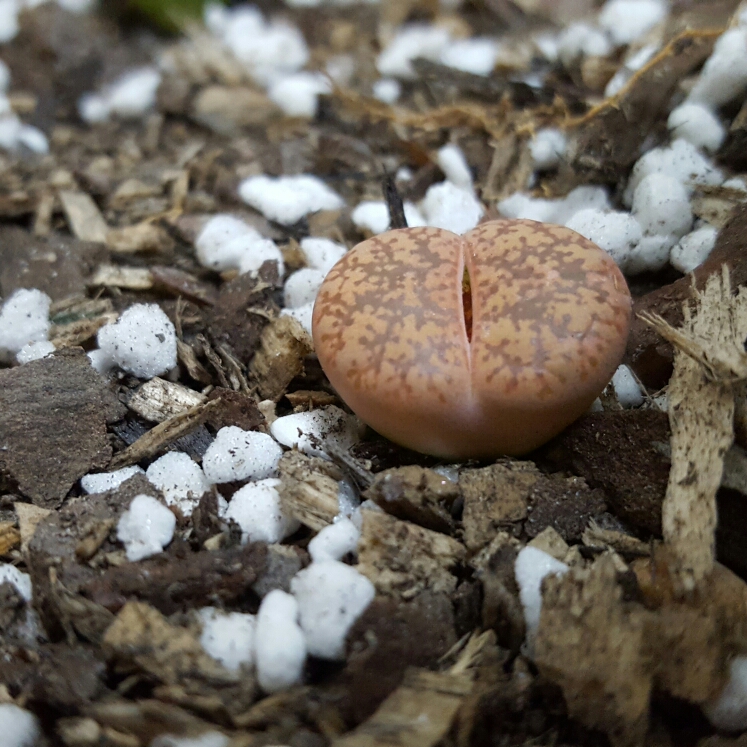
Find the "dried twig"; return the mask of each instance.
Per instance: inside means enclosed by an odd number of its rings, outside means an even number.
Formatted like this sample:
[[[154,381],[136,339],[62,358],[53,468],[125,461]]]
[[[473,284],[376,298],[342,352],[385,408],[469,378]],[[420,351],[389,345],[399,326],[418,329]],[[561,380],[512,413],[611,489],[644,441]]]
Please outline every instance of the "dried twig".
[[[404,210],[404,206],[402,198],[391,175],[388,174],[384,176],[382,183],[382,189],[389,213],[390,218],[389,227],[391,229],[407,228],[408,225]]]
[[[133,464],[145,458],[153,456],[165,446],[189,432],[205,421],[222,403],[219,396],[218,398],[192,408],[155,426],[139,438],[126,449],[114,456],[108,469],[113,470]]]

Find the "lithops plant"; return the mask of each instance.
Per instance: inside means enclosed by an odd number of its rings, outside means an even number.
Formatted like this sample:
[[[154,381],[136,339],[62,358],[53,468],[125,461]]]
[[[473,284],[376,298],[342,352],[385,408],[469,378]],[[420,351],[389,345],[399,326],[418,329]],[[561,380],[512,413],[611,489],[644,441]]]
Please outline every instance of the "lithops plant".
[[[453,459],[519,455],[542,445],[587,410],[606,385],[623,357],[631,318],[631,299],[625,280],[613,260],[602,249],[570,229],[526,220],[487,221],[462,236],[435,227],[395,229],[364,241],[344,256],[328,274],[318,294],[313,313],[313,338],[321,365],[340,396],[361,419],[392,441],[427,454]]]

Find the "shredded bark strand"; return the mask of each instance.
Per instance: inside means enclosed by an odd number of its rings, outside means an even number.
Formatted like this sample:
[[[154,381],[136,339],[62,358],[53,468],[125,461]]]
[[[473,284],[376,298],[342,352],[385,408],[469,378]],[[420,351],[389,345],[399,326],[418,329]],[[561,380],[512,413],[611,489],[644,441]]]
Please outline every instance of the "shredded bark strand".
[[[685,307],[683,328],[675,330],[662,319],[649,315],[641,317],[675,346],[675,366],[669,389],[669,412],[671,431],[671,469],[662,515],[663,535],[678,561],[680,582],[684,591],[692,588],[712,571],[715,562],[716,494],[721,482],[725,455],[734,439],[735,385],[747,378],[747,357],[743,343],[747,335],[747,289],[741,288],[736,296],[732,292],[728,269],[724,266],[722,273],[710,276],[703,293],[696,293],[696,309]]]

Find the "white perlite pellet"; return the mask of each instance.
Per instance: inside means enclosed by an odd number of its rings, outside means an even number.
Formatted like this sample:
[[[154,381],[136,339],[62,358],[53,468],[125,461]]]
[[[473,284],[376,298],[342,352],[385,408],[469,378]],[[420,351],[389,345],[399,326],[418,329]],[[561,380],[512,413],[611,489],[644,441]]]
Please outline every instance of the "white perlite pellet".
[[[46,294],[36,289],[19,289],[7,298],[0,309],[0,362],[10,362],[28,343],[46,342],[50,331],[49,312],[51,300]]]
[[[330,447],[345,452],[361,438],[361,426],[358,420],[341,409],[333,405],[308,412],[296,413],[278,418],[270,426],[271,435],[281,444],[290,448],[296,447],[301,451],[313,456],[329,457],[323,449]]]
[[[298,623],[299,607],[295,597],[276,588],[263,598],[257,617],[256,640],[256,652],[257,674],[259,685],[265,692],[270,693],[281,691],[301,682],[307,651],[305,637]]]
[[[542,170],[550,169],[556,167],[565,155],[567,143],[565,135],[559,130],[555,128],[547,128],[539,130],[530,143],[529,147],[535,169]]]
[[[296,223],[307,214],[322,210],[334,210],[342,208],[345,204],[343,199],[315,175],[303,175],[272,177],[261,175],[249,177],[239,185],[239,195],[244,202],[259,211],[267,218],[283,225],[291,225]]]
[[[184,516],[190,516],[204,494],[210,489],[210,485],[201,468],[188,454],[180,452],[169,452],[150,464],[146,472],[147,479],[157,488],[161,491],[168,505],[177,506]]]
[[[447,180],[459,187],[471,190],[473,186],[472,174],[463,152],[458,146],[451,144],[441,147],[437,154],[437,163],[445,175]]]
[[[343,257],[347,250],[345,246],[325,238],[307,237],[300,241],[300,248],[303,255],[309,268],[320,271],[326,275],[339,260]]]
[[[242,543],[255,542],[277,543],[281,541],[298,529],[300,523],[284,512],[278,491],[280,480],[272,478],[251,482],[235,492],[223,515],[226,520],[233,520],[238,524],[242,532]]]
[[[740,732],[747,729],[747,656],[736,656],[729,664],[729,679],[720,694],[703,705],[703,711],[713,726],[720,730],[732,732]]]
[[[527,546],[518,553],[515,563],[515,575],[519,590],[519,596],[523,608],[528,637],[532,636],[536,631],[539,625],[542,602],[541,586],[543,578],[550,574],[563,574],[568,571],[568,566],[550,555],[536,548]]]
[[[163,374],[175,367],[177,362],[176,347],[176,333],[173,323],[157,304],[135,304],[126,310],[114,324],[107,324],[99,330],[97,339],[102,355],[125,371],[143,379],[149,379]]]
[[[445,229],[458,234],[463,234],[475,227],[484,214],[484,208],[471,189],[462,188],[448,181],[429,186],[423,201],[420,204],[420,209],[426,221],[427,225]]]
[[[709,153],[714,153],[720,148],[725,136],[725,129],[717,117],[704,105],[691,102],[686,102],[672,110],[666,122],[673,138],[681,138],[702,149]]]
[[[632,206],[632,213],[641,226],[645,234],[655,236],[672,235],[679,238],[689,231],[692,225],[693,219],[687,190],[679,180],[667,174],[653,173],[643,178],[635,189]]]
[[[640,386],[629,367],[623,364],[619,366],[612,378],[612,384],[619,404],[626,408],[633,408],[638,407],[644,402],[645,398]]]
[[[609,253],[618,265],[623,269],[629,254],[641,240],[643,236],[640,224],[629,213],[612,211],[607,212],[591,208],[578,211],[565,225],[592,241]]]
[[[338,518],[335,522],[325,527],[309,542],[308,551],[313,561],[332,560],[340,560],[347,554],[356,551],[360,534],[359,528],[348,518]]]
[[[86,493],[91,494],[103,493],[115,489],[136,474],[144,474],[144,470],[136,465],[132,465],[115,471],[102,473],[90,473],[81,477],[81,486]]]
[[[291,580],[291,591],[298,601],[301,627],[305,635],[308,652],[317,657],[336,660],[344,657],[344,644],[349,629],[374,598],[375,590],[371,581],[346,564],[332,560],[314,561]]]
[[[202,627],[200,642],[206,653],[231,671],[236,671],[243,666],[250,667],[254,664],[255,656],[255,641],[256,617],[250,614],[235,612],[225,612],[212,607],[205,607],[198,611]]]
[[[38,720],[34,714],[11,703],[0,703],[0,734],[3,747],[36,747],[41,736],[41,731]]]
[[[325,275],[322,271],[309,268],[302,268],[289,276],[284,285],[284,297],[285,307],[288,309],[298,308],[314,302]]]
[[[167,507],[151,496],[140,494],[133,499],[128,510],[123,513],[117,525],[117,537],[125,546],[127,558],[132,562],[147,558],[160,552],[170,543],[173,538],[176,522],[175,516]]]
[[[29,574],[24,573],[11,564],[0,564],[0,583],[9,583],[14,586],[19,595],[27,602],[31,601],[32,597],[32,582]]]
[[[717,229],[709,225],[705,225],[682,237],[677,245],[672,247],[669,261],[673,267],[683,273],[689,273],[702,264],[709,256],[715,245],[718,234]]]
[[[216,437],[203,456],[202,465],[207,480],[211,483],[222,483],[246,480],[260,480],[274,476],[283,450],[273,438],[267,434],[255,431],[246,431],[236,426],[226,426],[219,430]]]

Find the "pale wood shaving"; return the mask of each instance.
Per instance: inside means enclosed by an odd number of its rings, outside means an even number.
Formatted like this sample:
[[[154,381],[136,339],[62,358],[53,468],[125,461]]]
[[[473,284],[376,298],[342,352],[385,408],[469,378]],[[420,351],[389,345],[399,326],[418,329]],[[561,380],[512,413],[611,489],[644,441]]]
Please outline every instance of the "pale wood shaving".
[[[488,467],[477,469],[463,469],[459,476],[459,485],[464,501],[464,509],[462,519],[465,545],[472,551],[476,551],[488,544],[495,535],[496,530],[503,528],[526,517],[530,492],[535,483],[540,479],[541,473],[532,462],[507,459],[499,461]]]
[[[87,193],[70,190],[60,190],[59,197],[67,220],[72,233],[80,240],[102,243],[106,243],[109,227],[95,202]]]
[[[95,555],[108,536],[110,531],[117,523],[117,519],[111,518],[101,521],[95,521],[86,526],[81,529],[82,538],[76,547],[75,552],[77,558],[82,562],[87,562]]]
[[[583,544],[587,547],[606,550],[613,550],[617,553],[630,555],[645,556],[650,554],[650,546],[636,537],[618,531],[602,528],[592,520],[582,536]]]
[[[403,599],[408,599],[427,589],[436,592],[454,592],[458,578],[451,572],[466,559],[466,548],[458,541],[444,534],[430,530],[407,521],[397,519],[378,509],[362,509],[361,514],[362,519],[361,536],[358,547],[359,559],[357,570],[372,581],[380,593],[400,595]]]
[[[188,170],[181,169],[173,172],[173,179],[171,182],[170,196],[172,201],[172,211],[183,211],[185,201],[189,193],[189,180],[190,176]]]
[[[236,391],[240,391],[249,394],[250,388],[244,373],[244,368],[234,355],[229,351],[225,345],[218,344],[217,349],[231,383],[231,388]]]
[[[118,210],[123,210],[127,208],[129,204],[140,199],[158,197],[162,195],[163,189],[161,185],[148,183],[136,178],[128,178],[119,185],[116,190],[109,198],[108,203],[108,207]]]
[[[408,669],[405,674],[404,682],[388,697],[371,717],[352,732],[332,741],[332,747],[390,747],[394,745],[406,745],[410,747],[433,747],[446,737],[462,704],[473,688],[473,675],[468,672],[432,672],[425,670]]]
[[[216,372],[221,387],[228,389],[233,388],[226,375],[222,360],[214,350],[205,335],[200,333],[196,337],[197,342],[201,345],[205,357]]]
[[[109,658],[135,664],[159,681],[168,684],[178,684],[181,679],[200,675],[208,681],[219,683],[235,682],[240,674],[228,670],[206,653],[199,642],[188,630],[174,626],[159,612],[147,604],[131,601],[122,608],[104,635],[102,645]]]
[[[342,472],[332,463],[320,458],[308,456],[296,451],[290,451],[283,455],[278,466],[281,482],[279,492],[284,510],[303,524],[313,530],[318,531],[334,521],[339,512],[339,482],[343,477]]]
[[[4,556],[21,545],[21,534],[15,527],[13,521],[4,521],[0,523],[0,556]]]
[[[694,214],[716,228],[721,229],[727,222],[735,206],[745,201],[746,196],[744,192],[740,190],[721,186],[699,185],[691,201],[691,206]]]
[[[94,286],[116,287],[132,290],[150,290],[153,286],[153,277],[151,271],[147,268],[126,267],[109,264],[102,264],[96,270],[89,281],[89,285]]]
[[[159,377],[155,377],[140,386],[130,398],[127,404],[129,408],[150,422],[160,423],[201,404],[206,400],[206,396],[181,384],[164,380]]]
[[[184,342],[180,339],[177,339],[177,354],[179,362],[184,365],[190,377],[195,380],[203,384],[212,384],[212,377],[198,359],[195,351],[192,346]]]
[[[106,235],[106,242],[110,249],[117,253],[124,254],[158,250],[172,246],[172,240],[163,228],[149,221],[145,221],[138,224],[109,230]]]
[[[214,35],[197,23],[186,23],[182,29],[186,37],[180,43],[169,50],[169,60],[189,78],[195,82],[206,83],[214,78],[227,85],[239,85],[248,79],[247,69],[226,49]]]
[[[54,343],[57,350],[82,344],[96,335],[99,329],[107,324],[116,322],[118,314],[112,311],[91,319],[85,318],[62,325],[53,325],[50,331],[50,341]]]
[[[15,502],[14,507],[18,519],[20,534],[22,552],[26,551],[38,524],[52,512],[49,510],[29,503]]]
[[[314,350],[311,336],[295,318],[285,315],[277,318],[265,327],[260,338],[260,345],[250,365],[250,375],[257,383],[261,399],[270,399],[276,401],[284,394],[288,384],[304,370],[304,358]]]
[[[34,235],[38,237],[46,237],[51,233],[52,227],[52,221],[56,199],[55,194],[50,191],[42,193],[36,207],[34,218],[33,229]]]
[[[481,633],[474,632],[466,635],[448,652],[439,660],[442,662],[458,651],[458,656],[448,671],[452,674],[461,674],[469,671],[480,665],[484,659],[487,651],[497,645],[495,631],[487,630]]]
[[[99,329],[104,325],[115,322],[118,316],[110,299],[87,299],[74,297],[53,303],[50,310],[50,314],[54,322],[51,328],[49,338],[58,349],[80,345],[95,336]]]
[[[86,298],[79,295],[52,302],[50,309],[50,316],[55,325],[64,325],[83,318],[92,318],[115,310],[110,298]]]
[[[538,535],[529,542],[528,545],[544,552],[561,561],[565,558],[569,550],[569,546],[558,532],[552,526],[548,526]]]

